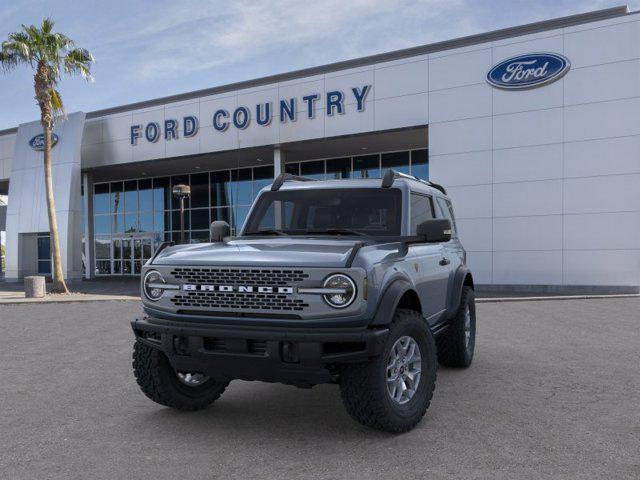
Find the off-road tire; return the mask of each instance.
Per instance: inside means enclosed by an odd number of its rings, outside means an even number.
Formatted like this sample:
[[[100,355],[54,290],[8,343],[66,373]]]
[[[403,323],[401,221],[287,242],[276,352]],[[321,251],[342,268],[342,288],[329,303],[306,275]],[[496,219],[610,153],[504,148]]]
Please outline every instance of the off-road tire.
[[[340,374],[340,385],[342,400],[347,411],[356,421],[365,426],[389,432],[400,433],[408,431],[415,427],[423,417],[430,403],[435,386],[437,365],[436,346],[431,332],[422,316],[417,311],[398,309],[395,314],[392,322],[389,327],[390,331],[381,354],[364,363],[342,366]],[[398,404],[392,400],[387,390],[387,379],[386,366],[390,351],[397,339],[408,334],[419,344],[421,356],[421,375],[417,390],[411,399],[406,404]]]
[[[207,407],[221,395],[228,386],[228,382],[215,381],[210,379],[198,386],[188,386],[180,382],[175,371],[171,366],[166,356],[158,350],[150,347],[139,341],[135,341],[133,356],[133,367],[135,378],[143,393],[156,403],[175,409],[189,411],[201,410]]]
[[[476,319],[475,302],[475,294],[471,287],[465,286],[463,289],[459,308],[454,317],[450,321],[449,327],[438,339],[437,343],[438,347],[438,359],[442,366],[457,368],[465,368],[471,365],[473,358],[475,346]],[[470,339],[467,347],[465,340],[465,314],[468,307],[471,316],[470,321]]]

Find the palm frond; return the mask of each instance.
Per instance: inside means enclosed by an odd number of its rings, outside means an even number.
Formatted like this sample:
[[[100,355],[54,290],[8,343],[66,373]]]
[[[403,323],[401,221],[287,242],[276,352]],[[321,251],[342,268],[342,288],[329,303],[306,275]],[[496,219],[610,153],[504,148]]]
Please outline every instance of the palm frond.
[[[95,62],[93,55],[88,50],[80,48],[75,48],[67,53],[64,59],[64,68],[67,73],[72,74],[79,74],[88,81],[93,81],[93,78],[91,74],[91,64]]]
[[[0,66],[5,70],[11,70],[21,64],[27,64],[36,70],[36,97],[42,108],[50,107],[54,113],[64,113],[64,107],[60,94],[56,89],[62,72],[72,75],[79,75],[92,82],[91,69],[94,58],[88,50],[76,46],[73,40],[61,33],[53,31],[54,21],[50,18],[44,18],[39,26],[33,25],[23,25],[20,31],[9,34],[6,40],[0,46]]]
[[[51,33],[55,23],[50,17],[49,17],[42,19],[41,30],[44,35],[48,35]]]
[[[59,93],[55,88],[51,88],[50,91],[51,103],[55,114],[64,114],[64,106],[61,97]]]

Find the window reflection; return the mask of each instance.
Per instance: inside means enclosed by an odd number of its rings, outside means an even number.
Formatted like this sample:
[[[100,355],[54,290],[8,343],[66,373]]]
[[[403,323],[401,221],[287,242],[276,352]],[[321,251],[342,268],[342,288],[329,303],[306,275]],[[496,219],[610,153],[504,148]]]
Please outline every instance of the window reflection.
[[[249,205],[252,201],[252,168],[236,170],[231,172],[232,180],[232,203],[238,205]]]
[[[171,197],[170,186],[170,182],[168,177],[164,177],[160,178],[153,178],[153,197],[154,211],[162,211],[166,210],[170,208]]]
[[[185,241],[197,242],[208,241],[210,221],[223,220],[229,223],[234,234],[242,227],[254,198],[261,189],[270,186],[273,181],[273,165],[264,165],[259,167],[207,172],[196,172],[191,174],[98,183],[93,186],[93,227],[95,243],[96,274],[121,274],[138,271],[146,257],[137,260],[132,258],[130,242],[135,238],[144,238],[152,252],[163,241],[180,241],[180,225],[179,202],[172,196],[171,187],[180,183],[190,185],[192,194],[185,206]],[[390,168],[426,179],[429,175],[428,149],[317,160],[304,160],[285,164],[285,172],[297,175],[303,175],[318,179],[367,178],[380,178],[386,169]]]
[[[427,180],[429,179],[429,171],[428,154],[428,150],[424,149],[425,150],[415,150],[411,152],[412,165],[411,168],[411,174],[419,178]]]
[[[353,174],[354,178],[380,178],[381,176],[379,155],[370,155],[355,157],[353,159],[353,167],[354,169]]]
[[[123,182],[112,182],[110,186],[111,192],[111,213],[118,213],[123,211],[122,199],[123,193]]]
[[[382,170],[393,169],[401,173],[410,174],[410,167],[409,154],[408,150],[403,152],[399,152],[387,153],[381,155],[381,160]]]
[[[153,198],[152,179],[145,179],[143,180],[139,180],[138,185],[139,190],[138,194],[139,204],[139,212],[153,212]]]

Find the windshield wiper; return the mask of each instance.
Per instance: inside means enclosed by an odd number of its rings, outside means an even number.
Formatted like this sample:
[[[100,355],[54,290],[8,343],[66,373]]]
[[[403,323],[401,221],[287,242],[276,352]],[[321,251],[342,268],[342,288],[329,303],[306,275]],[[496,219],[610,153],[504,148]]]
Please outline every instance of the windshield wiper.
[[[245,232],[244,235],[273,235],[288,236],[288,234],[282,231],[273,229],[259,229],[261,230]]]
[[[367,234],[359,231],[343,228],[327,228],[329,229],[315,230],[309,230],[305,231],[305,234],[327,234],[331,235],[332,234],[339,235],[344,234],[348,235],[365,236],[371,236]]]

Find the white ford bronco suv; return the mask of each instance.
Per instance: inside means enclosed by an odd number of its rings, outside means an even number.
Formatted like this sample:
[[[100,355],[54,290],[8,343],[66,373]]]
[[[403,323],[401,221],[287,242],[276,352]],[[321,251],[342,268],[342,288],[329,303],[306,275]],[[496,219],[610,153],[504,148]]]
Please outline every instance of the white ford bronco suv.
[[[438,362],[449,367],[468,367],[473,359],[476,325],[473,278],[466,264],[466,253],[457,237],[452,206],[444,187],[390,170],[380,179],[318,181],[283,173],[259,193],[239,234],[231,238],[227,222],[214,222],[211,227],[211,243],[184,245],[163,244],[142,269],[141,286],[145,317],[131,322],[136,339],[132,366],[140,388],[154,402],[180,410],[199,410],[217,400],[231,381],[237,379],[279,382],[307,388],[320,383],[338,383],[347,412],[359,423],[378,429],[400,433],[411,429],[423,418],[433,395]]]

